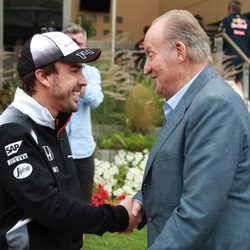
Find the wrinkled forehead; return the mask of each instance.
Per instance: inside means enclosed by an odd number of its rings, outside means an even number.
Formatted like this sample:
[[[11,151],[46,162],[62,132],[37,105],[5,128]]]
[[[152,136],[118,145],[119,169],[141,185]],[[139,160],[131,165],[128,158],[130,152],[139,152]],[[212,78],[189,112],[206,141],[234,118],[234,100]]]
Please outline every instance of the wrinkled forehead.
[[[153,36],[153,37],[157,35],[163,35],[163,32],[166,27],[166,20],[162,18],[163,19],[160,19],[152,23],[152,24],[148,30],[146,34],[145,39],[148,35],[149,37]]]
[[[156,22],[152,24],[152,25],[147,32],[145,36],[144,42],[144,46],[151,45],[155,45],[163,42],[164,32],[164,23],[160,20]]]

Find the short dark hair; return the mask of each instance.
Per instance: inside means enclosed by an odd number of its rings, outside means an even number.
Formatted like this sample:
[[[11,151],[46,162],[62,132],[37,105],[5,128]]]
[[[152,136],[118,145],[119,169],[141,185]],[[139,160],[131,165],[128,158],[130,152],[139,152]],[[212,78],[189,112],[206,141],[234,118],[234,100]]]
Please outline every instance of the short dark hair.
[[[20,85],[21,89],[29,95],[32,96],[35,92],[36,91],[35,86],[36,80],[35,71],[32,72],[27,74],[20,78]],[[46,75],[57,72],[56,65],[55,67],[55,63],[52,63],[42,68],[44,71]]]
[[[228,9],[232,9],[231,10],[236,13],[240,13],[241,11],[241,2],[237,0],[233,0],[231,1],[230,1],[228,5]]]

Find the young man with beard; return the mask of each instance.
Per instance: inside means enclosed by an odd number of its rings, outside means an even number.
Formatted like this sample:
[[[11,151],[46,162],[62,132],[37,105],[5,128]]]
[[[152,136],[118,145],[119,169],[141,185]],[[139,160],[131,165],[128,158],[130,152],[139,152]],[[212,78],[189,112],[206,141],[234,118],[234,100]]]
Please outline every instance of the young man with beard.
[[[82,49],[70,38],[62,32],[50,32],[36,35],[27,41],[19,55],[18,71],[21,81],[21,87],[17,89],[14,100],[0,117],[0,156],[1,160],[0,171],[0,249],[61,250],[79,250],[82,246],[82,233],[89,233],[101,235],[105,232],[123,231],[136,223],[134,216],[129,216],[131,208],[131,202],[129,198],[125,200],[118,206],[103,205],[98,207],[94,207],[83,203],[80,188],[65,129],[66,125],[70,118],[72,112],[78,111],[78,98],[81,89],[86,87],[86,80],[82,72],[82,64],[95,60],[100,56],[101,51],[97,49]]]

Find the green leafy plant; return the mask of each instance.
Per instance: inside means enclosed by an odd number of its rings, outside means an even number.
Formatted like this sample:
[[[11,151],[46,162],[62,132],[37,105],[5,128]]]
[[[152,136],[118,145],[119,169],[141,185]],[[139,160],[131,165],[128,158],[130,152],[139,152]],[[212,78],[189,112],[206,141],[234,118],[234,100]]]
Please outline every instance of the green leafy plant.
[[[93,20],[89,19],[84,16],[80,16],[81,22],[80,26],[86,30],[87,34],[88,38],[89,37],[93,36],[93,31],[94,29],[93,24],[94,24]]]
[[[149,128],[155,126],[160,118],[160,111],[157,105],[157,99],[154,92],[144,84],[139,83],[134,86],[126,100],[125,109],[126,124],[132,131],[139,132],[144,134],[148,132]]]
[[[8,107],[8,106],[12,101],[14,97],[15,91],[18,85],[18,80],[16,70],[13,66],[13,68],[3,70],[3,68],[0,69],[0,110],[3,110]],[[0,52],[0,60],[4,60],[15,54],[11,52]]]
[[[133,151],[141,151],[144,149],[151,149],[156,140],[156,136],[152,134],[148,134],[144,135],[140,133],[132,132],[131,130],[127,129],[123,131],[119,131],[115,129],[111,130],[111,135],[104,135],[99,138],[96,139],[97,143],[99,149],[123,149]]]
[[[12,101],[14,97],[15,92],[17,85],[18,84],[14,81],[12,81],[4,84],[2,89],[0,89],[0,110],[3,110],[7,108]]]
[[[115,52],[115,56],[116,60],[114,65],[111,65],[111,53],[107,51],[103,51],[101,59],[91,64],[98,68],[101,74],[103,92],[105,97],[103,103],[96,109],[91,112],[93,124],[116,124],[123,125],[125,124],[124,109],[125,101],[129,93],[132,88],[136,83],[135,79],[137,72],[134,65],[135,64],[133,56],[133,52],[129,50],[120,50]]]
[[[103,101],[100,106],[96,109],[92,109],[91,112],[92,123],[95,124],[109,124],[124,125],[124,101],[116,100],[110,96],[104,93],[105,96]]]
[[[136,67],[136,60],[135,51],[131,50],[120,50],[115,52],[115,64],[111,66],[111,54],[104,50],[101,60],[96,61],[93,65],[97,67],[100,71],[102,79],[102,86],[104,94],[104,102],[97,108],[99,109],[92,110],[92,120],[94,124],[110,124],[129,125],[130,128],[135,131],[146,132],[147,129],[136,129],[128,123],[129,120],[126,114],[126,105],[127,99],[134,87],[139,84],[143,84],[150,94],[153,105],[151,109],[155,108],[154,116],[155,120],[152,122],[152,126],[156,125],[158,126],[162,124],[162,111],[163,99],[158,96],[154,90],[151,78],[144,75],[143,72]],[[131,109],[137,110],[136,106]]]
[[[103,51],[101,59],[93,63],[99,70],[101,74],[102,82],[102,86],[105,96],[109,96],[115,100],[124,101],[131,89],[135,85],[136,81],[135,80],[138,73],[136,69],[134,57],[134,52],[130,50],[120,50],[115,52],[115,63],[111,66],[111,53],[107,51]]]

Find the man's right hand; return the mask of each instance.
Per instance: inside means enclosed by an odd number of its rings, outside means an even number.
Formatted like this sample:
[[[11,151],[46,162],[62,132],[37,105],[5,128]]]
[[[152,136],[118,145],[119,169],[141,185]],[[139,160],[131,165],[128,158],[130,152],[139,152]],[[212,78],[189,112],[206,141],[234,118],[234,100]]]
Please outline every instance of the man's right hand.
[[[127,209],[129,216],[129,225],[127,229],[123,232],[121,233],[129,233],[133,232],[134,228],[137,228],[142,219],[142,205],[139,201],[127,196],[127,197],[123,200],[118,204],[123,206]]]

